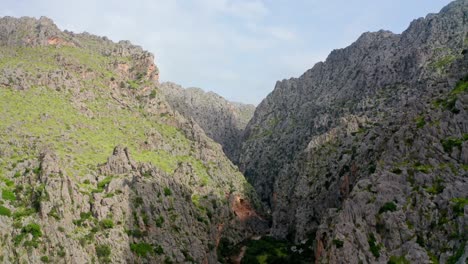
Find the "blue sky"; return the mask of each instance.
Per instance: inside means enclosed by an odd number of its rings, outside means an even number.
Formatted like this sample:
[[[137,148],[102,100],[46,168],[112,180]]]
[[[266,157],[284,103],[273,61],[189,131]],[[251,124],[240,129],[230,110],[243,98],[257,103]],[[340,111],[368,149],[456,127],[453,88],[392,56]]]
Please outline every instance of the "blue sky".
[[[175,82],[187,87],[197,87],[215,92],[232,101],[257,104],[273,89],[277,80],[297,77],[319,61],[323,61],[331,50],[345,47],[355,41],[363,32],[387,29],[400,34],[413,19],[437,12],[451,0],[395,0],[387,1],[365,0],[209,0],[82,0],[78,1],[58,0],[2,0],[0,16],[28,16],[39,17],[44,15],[53,19],[59,28],[79,32],[85,31],[98,35],[106,36],[115,41],[125,39],[139,45],[155,54],[155,60],[160,69],[161,80]]]

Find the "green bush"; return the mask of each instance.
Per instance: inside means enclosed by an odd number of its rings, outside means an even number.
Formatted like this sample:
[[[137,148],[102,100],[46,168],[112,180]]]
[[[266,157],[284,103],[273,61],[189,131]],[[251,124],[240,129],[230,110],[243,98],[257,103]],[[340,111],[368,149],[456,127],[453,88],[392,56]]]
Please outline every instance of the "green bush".
[[[42,233],[40,225],[36,223],[30,223],[22,228],[22,233],[28,233],[32,235],[34,239],[42,236]]]
[[[160,217],[156,218],[155,222],[157,227],[162,227],[163,222],[164,224],[164,220],[163,216],[158,216]]]
[[[448,258],[447,262],[445,263],[450,264],[454,264],[458,263],[458,260],[463,256],[466,243],[466,241],[463,241],[462,243],[452,256]]]
[[[2,197],[4,200],[15,201],[16,201],[16,196],[14,192],[8,189],[3,189],[2,192]]]
[[[0,205],[0,216],[6,216],[10,217],[11,215],[11,210],[5,207]]]
[[[154,252],[153,246],[147,243],[131,243],[130,246],[131,251],[138,255],[138,256],[145,257],[146,257]]]
[[[154,248],[154,252],[158,255],[162,255],[164,252],[163,248],[159,245]]]
[[[454,138],[449,138],[441,140],[441,143],[445,152],[450,153],[451,153],[453,148],[456,147],[461,148],[462,144],[462,139]]]
[[[380,253],[381,245],[376,243],[376,239],[373,233],[372,233],[369,235],[368,242],[370,249],[371,253],[375,256],[374,257],[378,258],[380,257]]]
[[[397,210],[397,207],[395,203],[393,202],[389,202],[385,203],[381,208],[380,207],[379,214],[381,214],[388,211],[393,212]]]
[[[344,242],[338,239],[333,239],[333,244],[338,248],[342,248],[344,244]]]
[[[107,245],[96,245],[95,247],[96,253],[99,259],[100,258],[108,258],[111,254],[111,248]]]
[[[112,181],[112,177],[109,176],[107,177],[103,180],[99,182],[98,181],[97,188],[98,186],[97,192],[102,192],[105,187]]]
[[[155,89],[153,89],[150,94],[149,96],[151,100],[152,99],[156,98],[157,93]]]
[[[45,263],[49,263],[49,257],[47,256],[43,256],[40,258],[41,262]]]
[[[106,229],[110,229],[114,227],[114,224],[112,219],[103,219],[101,222],[101,226]]]
[[[468,206],[468,198],[464,198],[460,197],[461,198],[455,198],[451,199],[451,203],[452,202],[455,204],[451,207],[453,208],[453,212],[459,216],[463,216],[464,214],[464,208],[467,204]]]
[[[169,196],[173,194],[172,193],[171,188],[170,190],[167,186],[166,188],[165,186],[164,191],[165,196]]]
[[[421,128],[424,127],[425,123],[426,125],[425,118],[422,116],[420,116],[415,119],[415,120],[417,128]]]
[[[409,262],[405,257],[406,256],[391,256],[388,262],[388,264],[410,264],[410,260]]]
[[[433,185],[431,187],[427,188],[426,189],[427,192],[434,195],[442,193],[445,188],[444,184],[443,186],[443,182],[442,178],[438,177],[436,177],[436,178]]]

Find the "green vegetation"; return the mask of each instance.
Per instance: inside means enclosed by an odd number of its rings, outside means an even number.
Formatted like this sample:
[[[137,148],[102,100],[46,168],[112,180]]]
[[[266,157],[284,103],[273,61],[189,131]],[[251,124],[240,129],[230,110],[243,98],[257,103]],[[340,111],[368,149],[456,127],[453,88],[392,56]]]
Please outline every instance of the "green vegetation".
[[[395,203],[393,202],[388,202],[384,204],[379,210],[379,214],[381,214],[385,212],[393,212],[397,210],[397,207]]]
[[[0,206],[0,216],[6,216],[10,217],[11,215],[11,210],[1,205]]]
[[[30,241],[26,241],[22,244],[26,247],[32,247],[37,248],[39,245],[38,238],[42,237],[42,233],[41,229],[39,225],[35,223],[31,223],[21,228],[21,233],[14,237],[13,240],[14,245],[16,246],[20,245],[20,244],[27,235],[27,234],[31,234],[32,235],[32,239]]]
[[[430,172],[434,168],[430,165],[422,164],[420,162],[416,162],[413,164],[413,168],[417,171],[424,173],[426,173],[426,174]]]
[[[456,58],[455,56],[450,54],[450,55],[445,56],[440,59],[436,61],[431,63],[429,66],[433,68],[434,68],[439,71],[442,70],[452,63]]]
[[[36,223],[30,223],[22,228],[22,233],[28,233],[32,235],[34,239],[35,238],[38,238],[42,236],[42,233],[40,225]]]
[[[333,241],[332,241],[334,245],[338,248],[342,248],[344,244],[344,242],[338,239],[333,239]]]
[[[442,107],[442,108],[450,111],[455,114],[459,114],[460,110],[456,108],[456,102],[458,99],[458,95],[459,95],[468,91],[468,75],[456,84],[455,88],[451,91],[447,97],[443,99],[439,99],[434,102],[435,107]]]
[[[155,253],[155,251],[152,245],[147,243],[131,243],[130,246],[131,251],[138,255],[138,256],[145,257],[154,253]]]
[[[165,196],[169,196],[172,195],[172,192],[170,188],[166,187],[164,189],[164,194]]]
[[[434,195],[442,193],[445,188],[444,184],[443,186],[443,181],[441,177],[436,177],[432,186],[427,188],[426,189],[427,192]]]
[[[16,201],[16,196],[14,192],[8,189],[3,189],[2,192],[2,199],[12,201]]]
[[[376,239],[373,233],[370,233],[369,237],[368,238],[368,242],[370,249],[371,253],[375,256],[374,257],[378,258],[380,257],[380,253],[381,245],[376,243]]]
[[[417,128],[421,128],[425,126],[426,123],[425,120],[424,116],[420,116],[415,119],[415,120]]]
[[[178,163],[183,161],[191,163],[195,168],[199,169],[200,162],[193,157],[185,155],[175,156],[163,150],[152,151],[139,149],[141,145],[147,140],[145,135],[155,130],[162,135],[164,142],[170,143],[178,149],[185,149],[186,153],[190,153],[190,143],[180,130],[175,128],[155,121],[139,112],[127,108],[123,109],[117,104],[112,105],[107,102],[114,102],[102,91],[97,90],[95,99],[87,102],[88,109],[99,114],[94,117],[89,117],[76,110],[71,103],[73,94],[42,87],[33,87],[24,91],[16,91],[5,89],[0,89],[0,102],[3,106],[0,110],[0,114],[5,117],[0,125],[0,130],[11,129],[12,133],[0,135],[0,140],[7,142],[11,137],[17,138],[19,145],[15,146],[16,156],[5,157],[14,160],[18,160],[38,155],[38,150],[29,148],[23,138],[40,138],[54,148],[69,174],[83,175],[95,168],[96,164],[104,163],[116,145],[128,146],[134,159],[141,162],[150,162],[165,171],[171,173],[177,167]],[[206,175],[206,168],[201,168],[199,177]],[[49,115],[47,119],[40,118],[45,114]],[[65,140],[63,134],[67,135]]]
[[[242,259],[242,263],[250,264],[251,263],[257,264],[268,263],[306,263],[313,258],[313,253],[310,248],[312,244],[313,239],[309,239],[305,244],[295,245],[285,241],[279,240],[269,237],[264,237],[260,239],[248,241],[246,245],[247,249],[244,258]],[[227,240],[220,244],[221,248],[218,249],[222,256],[226,256],[233,251]],[[233,250],[239,250],[238,248]]]
[[[94,191],[98,192],[102,192],[107,185],[112,181],[112,177],[110,176],[107,177],[103,180],[99,182],[98,182],[97,186],[97,190]]]
[[[388,262],[388,264],[411,264],[410,261],[409,261],[404,257],[406,256],[391,256]]]
[[[73,219],[73,224],[74,224],[78,226],[82,226],[85,221],[89,219],[92,219],[93,217],[91,212],[81,212],[80,215],[80,219],[74,220]]]
[[[466,241],[464,240],[452,256],[448,258],[447,262],[445,263],[449,264],[453,264],[457,263],[459,259],[463,256],[465,247]]]
[[[464,197],[459,197],[461,198],[455,198],[451,199],[451,202],[454,203],[452,208],[453,208],[454,213],[458,215],[459,216],[463,216],[464,214],[464,207],[468,205],[468,197],[462,198]]]
[[[164,220],[163,216],[158,216],[160,217],[156,218],[155,222],[156,226],[160,228],[160,226],[161,228],[164,222]]]
[[[445,152],[450,153],[451,153],[454,147],[459,147],[457,148],[461,149],[462,143],[467,139],[463,138],[462,139],[458,138],[450,137],[451,138],[443,139],[442,138],[441,143]]]
[[[45,263],[49,263],[49,257],[47,256],[43,256],[40,258],[41,262]]]
[[[101,222],[101,226],[105,229],[110,229],[114,227],[114,223],[112,219],[103,219]]]
[[[106,245],[96,245],[95,247],[96,253],[98,257],[102,262],[109,263],[110,261],[111,250],[110,246]]]
[[[258,240],[254,240],[249,242],[244,258],[242,259],[242,263],[261,263],[259,264],[268,263],[279,263],[283,260],[283,263],[287,263],[286,257],[288,256],[288,244],[283,241],[279,241],[269,237]]]

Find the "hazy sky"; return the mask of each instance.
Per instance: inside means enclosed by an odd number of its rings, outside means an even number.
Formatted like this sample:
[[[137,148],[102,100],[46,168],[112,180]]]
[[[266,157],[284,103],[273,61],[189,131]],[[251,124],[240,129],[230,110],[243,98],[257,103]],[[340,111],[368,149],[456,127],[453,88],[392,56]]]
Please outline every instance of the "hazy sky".
[[[331,50],[349,45],[363,32],[387,29],[400,34],[413,19],[438,11],[451,1],[448,0],[238,0],[73,0],[1,0],[0,16],[28,16],[39,17],[44,15],[53,19],[59,28],[79,32],[86,31],[97,35],[106,36],[115,41],[125,39],[139,45],[155,54],[156,62],[160,69],[161,81],[172,81],[187,87],[194,86],[213,91],[230,100],[257,104],[272,90],[277,80],[299,76],[317,62],[325,59]]]

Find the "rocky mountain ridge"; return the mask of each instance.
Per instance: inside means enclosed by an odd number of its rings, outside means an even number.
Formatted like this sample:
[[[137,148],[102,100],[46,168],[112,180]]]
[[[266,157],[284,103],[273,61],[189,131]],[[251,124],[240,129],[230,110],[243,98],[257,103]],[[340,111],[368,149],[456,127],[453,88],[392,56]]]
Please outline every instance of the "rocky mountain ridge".
[[[166,82],[159,86],[166,99],[172,108],[188,118],[193,118],[203,129],[208,136],[223,146],[223,149],[227,156],[235,163],[237,162],[241,142],[244,130],[248,122],[252,117],[255,109],[255,105],[250,105],[238,103],[230,102],[217,94],[212,92],[205,92],[198,88],[189,88],[185,89],[177,84]]]
[[[256,209],[257,199],[254,191],[234,165],[224,155],[220,145],[211,140],[193,120],[185,118],[170,107],[158,86],[158,72],[153,55],[126,41],[115,43],[103,37],[60,31],[50,19],[17,18],[5,17],[0,19],[0,93],[2,121],[0,125],[0,232],[1,236],[0,261],[6,263],[212,263],[225,260],[225,247],[236,244],[264,229],[266,224]]]
[[[468,161],[467,129],[468,17],[468,0],[458,0],[453,2],[439,12],[413,21],[407,30],[400,34],[383,31],[363,34],[356,42],[346,48],[333,51],[324,62],[319,63],[299,77],[278,82],[274,90],[257,108],[245,131],[239,166],[265,203],[271,207],[273,222],[271,232],[274,237],[291,241],[309,243],[315,254],[308,257],[318,263],[452,263],[466,260],[466,224],[468,189],[466,165]]]

